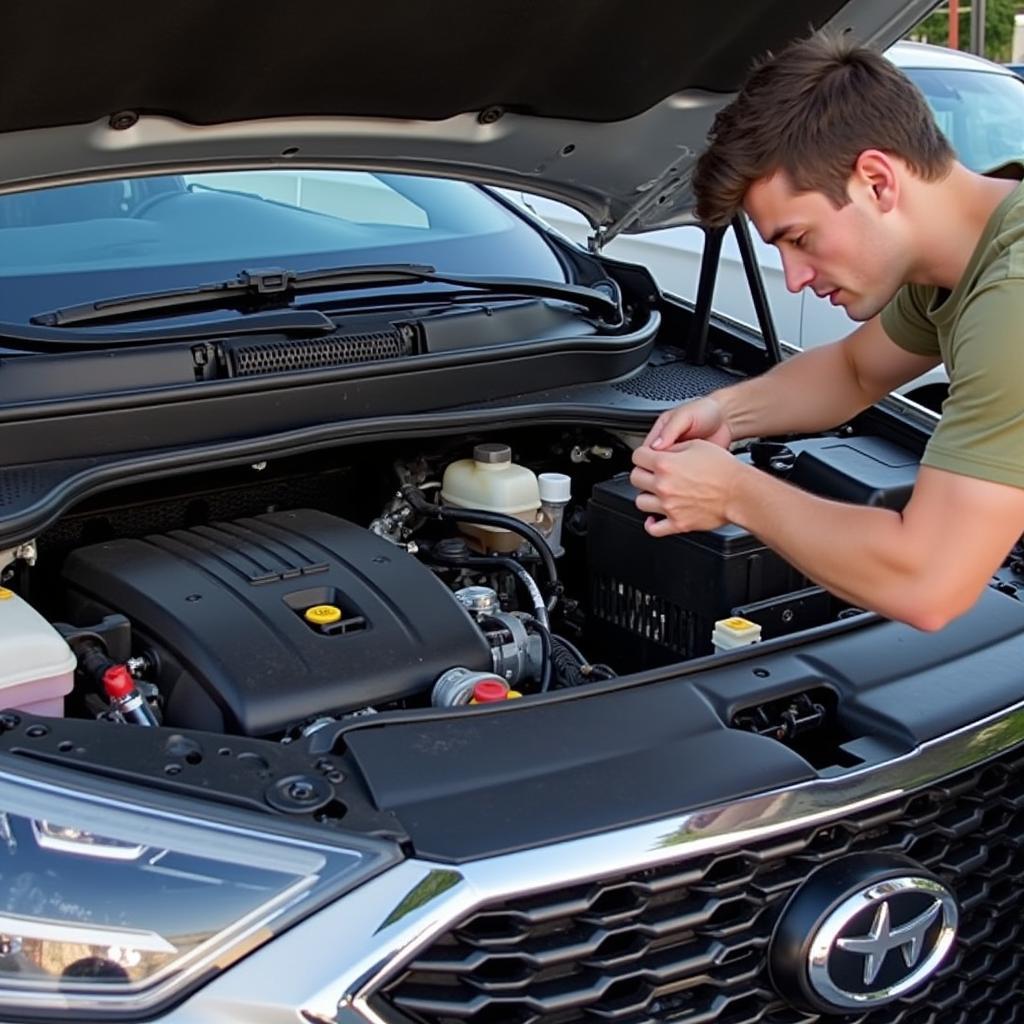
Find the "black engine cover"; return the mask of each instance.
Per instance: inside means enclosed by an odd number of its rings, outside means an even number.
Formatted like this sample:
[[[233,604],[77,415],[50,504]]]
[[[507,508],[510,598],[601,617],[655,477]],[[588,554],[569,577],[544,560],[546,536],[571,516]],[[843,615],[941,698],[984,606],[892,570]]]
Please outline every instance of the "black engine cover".
[[[421,693],[446,669],[459,665],[481,670],[492,667],[487,640],[443,584],[411,555],[358,526],[317,511],[299,509],[137,539],[116,540],[79,549],[68,558],[64,570],[73,609],[81,616],[105,609],[127,615],[140,638],[158,654],[160,688],[169,691],[168,724],[265,736],[316,714],[345,712]],[[307,622],[303,612],[315,605],[334,605],[342,610],[341,621],[321,627]]]

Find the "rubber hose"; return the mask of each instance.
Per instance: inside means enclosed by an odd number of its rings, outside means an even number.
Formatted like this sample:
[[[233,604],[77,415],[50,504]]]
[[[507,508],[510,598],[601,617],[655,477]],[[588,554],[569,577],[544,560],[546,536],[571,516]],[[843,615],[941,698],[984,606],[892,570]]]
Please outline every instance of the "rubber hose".
[[[575,657],[558,636],[552,635],[552,659],[556,676],[562,687],[572,687],[580,685],[586,681],[580,670],[580,665]]]
[[[423,549],[424,556],[437,564],[447,566],[472,568],[489,570],[503,569],[513,574],[523,585],[530,597],[535,616],[545,627],[549,627],[548,613],[543,597],[535,581],[528,571],[517,561],[511,557],[497,556],[466,556],[451,558],[440,555],[433,549]]]
[[[498,527],[518,534],[532,546],[542,561],[552,589],[552,595],[546,606],[547,610],[552,610],[556,602],[559,582],[558,572],[553,553],[545,537],[534,527],[512,516],[480,510],[461,509],[433,504],[426,499],[414,484],[406,484],[401,489],[402,495],[417,512],[443,521]]]
[[[538,692],[547,692],[550,688],[552,672],[552,662],[553,648],[550,630],[546,626],[536,619],[525,619],[524,623],[528,631],[532,630],[540,637],[542,646],[542,669]]]

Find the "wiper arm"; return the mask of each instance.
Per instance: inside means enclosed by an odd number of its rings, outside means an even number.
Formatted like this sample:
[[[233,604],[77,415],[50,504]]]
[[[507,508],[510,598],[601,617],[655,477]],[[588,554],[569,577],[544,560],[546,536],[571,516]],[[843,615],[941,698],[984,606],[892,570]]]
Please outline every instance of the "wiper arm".
[[[257,313],[250,317],[212,320],[197,324],[114,332],[86,328],[50,327],[0,322],[0,349],[37,353],[83,351],[187,340],[256,334],[311,335],[331,333],[337,329],[333,321],[319,310],[301,310],[288,308]]]
[[[333,291],[419,283],[439,283],[496,294],[523,295],[558,299],[579,305],[589,313],[617,326],[622,319],[619,291],[613,281],[601,282],[600,287],[590,287],[525,278],[488,277],[441,274],[432,266],[417,264],[379,264],[297,272],[276,268],[244,270],[234,278],[181,289],[106,299],[38,314],[30,318],[33,324],[59,328],[86,323],[96,323],[142,315],[209,308],[264,308],[288,303],[293,296],[304,292]]]

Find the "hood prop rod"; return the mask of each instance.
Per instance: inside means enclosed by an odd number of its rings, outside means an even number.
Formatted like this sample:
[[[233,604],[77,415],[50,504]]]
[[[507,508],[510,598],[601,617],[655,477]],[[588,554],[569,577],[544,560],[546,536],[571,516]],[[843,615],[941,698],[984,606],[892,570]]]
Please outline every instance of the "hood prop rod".
[[[692,364],[700,366],[705,365],[707,361],[707,346],[711,309],[725,228],[704,228],[705,240],[701,264],[689,345]]]
[[[741,212],[732,219],[732,226],[736,237],[755,310],[766,351],[766,360],[768,367],[782,362],[782,356],[778,336],[765,289],[762,275],[756,259],[748,222]]]

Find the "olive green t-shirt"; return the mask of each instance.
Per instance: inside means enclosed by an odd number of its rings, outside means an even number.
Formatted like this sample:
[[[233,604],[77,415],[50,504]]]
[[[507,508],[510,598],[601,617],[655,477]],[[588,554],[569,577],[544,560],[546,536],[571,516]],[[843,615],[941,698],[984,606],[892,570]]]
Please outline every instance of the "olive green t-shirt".
[[[881,313],[881,322],[888,336],[901,347],[916,354],[940,356],[950,377],[949,396],[943,405],[941,420],[927,446],[922,464],[990,481],[1024,487],[1024,183],[1009,193],[992,215],[960,281],[952,292],[932,286],[905,285]],[[1024,167],[1016,166],[995,172],[998,176],[1024,177]]]

